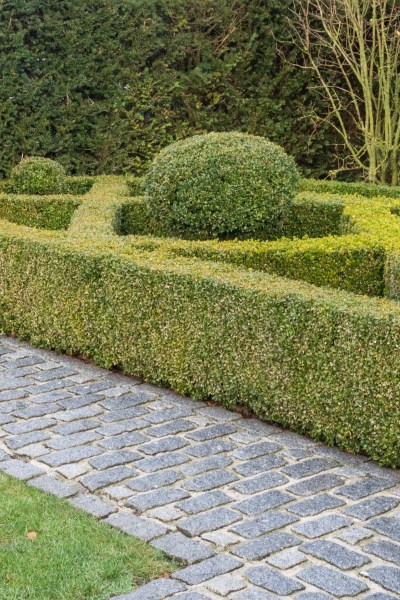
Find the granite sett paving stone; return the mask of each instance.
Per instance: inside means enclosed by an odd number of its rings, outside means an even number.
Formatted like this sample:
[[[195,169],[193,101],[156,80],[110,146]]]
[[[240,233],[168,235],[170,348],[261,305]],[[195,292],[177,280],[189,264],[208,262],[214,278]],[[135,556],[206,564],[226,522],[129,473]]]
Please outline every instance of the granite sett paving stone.
[[[365,457],[350,455],[288,431],[205,402],[197,402],[167,390],[73,359],[37,349],[5,336],[0,336],[0,471],[57,496],[115,528],[142,539],[183,565],[169,578],[151,582],[112,600],[275,600],[282,597],[297,600],[321,600],[355,597],[360,600],[392,600],[400,595],[400,471],[382,468]]]

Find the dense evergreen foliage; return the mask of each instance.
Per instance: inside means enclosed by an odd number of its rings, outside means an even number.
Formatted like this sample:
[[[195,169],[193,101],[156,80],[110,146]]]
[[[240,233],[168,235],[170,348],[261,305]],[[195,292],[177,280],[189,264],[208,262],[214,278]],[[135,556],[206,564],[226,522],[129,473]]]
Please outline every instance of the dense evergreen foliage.
[[[288,65],[277,51],[275,41],[287,38],[290,0],[132,0],[0,0],[0,176],[6,176],[23,155],[42,155],[59,160],[73,174],[131,171],[139,174],[158,149],[175,140],[196,133],[214,130],[240,130],[268,137],[284,146],[297,160],[306,172],[317,176],[328,170],[332,141],[323,130],[315,132],[306,116],[315,99],[307,73]],[[297,58],[292,45],[280,42],[280,48],[293,60]]]

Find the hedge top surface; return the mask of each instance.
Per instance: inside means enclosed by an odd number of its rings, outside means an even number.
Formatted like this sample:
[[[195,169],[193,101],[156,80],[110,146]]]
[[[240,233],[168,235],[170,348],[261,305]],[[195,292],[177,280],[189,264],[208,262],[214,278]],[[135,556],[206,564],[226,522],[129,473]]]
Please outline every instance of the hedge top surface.
[[[52,194],[63,194],[66,190],[66,173],[64,167],[55,161],[42,157],[31,157],[22,160],[19,164],[15,166],[11,173],[11,176],[6,186],[6,192],[18,194],[37,194],[41,195]]]
[[[261,137],[236,132],[199,135],[174,143],[164,149],[154,160],[146,178],[146,190],[151,215],[167,228],[179,234],[203,237],[217,237],[236,233],[255,232],[265,225],[278,221],[297,191],[299,176],[294,160],[279,146]]]

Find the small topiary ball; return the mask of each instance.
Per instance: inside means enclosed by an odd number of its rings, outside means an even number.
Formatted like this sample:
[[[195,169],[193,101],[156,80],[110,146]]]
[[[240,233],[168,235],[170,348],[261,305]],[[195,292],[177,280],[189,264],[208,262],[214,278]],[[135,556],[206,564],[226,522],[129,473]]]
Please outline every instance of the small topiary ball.
[[[32,157],[24,159],[12,170],[11,175],[6,187],[7,193],[22,194],[36,194],[40,195],[51,194],[61,194],[65,192],[67,188],[67,182],[66,173],[62,165],[50,159],[41,157]]]
[[[291,200],[296,193],[299,181],[299,174],[294,161],[281,147],[261,137],[237,132],[197,135],[165,147],[154,160],[146,177],[146,189],[151,217],[159,223],[162,228],[181,235],[204,237],[220,237],[256,233],[266,229],[272,230],[290,204]]]

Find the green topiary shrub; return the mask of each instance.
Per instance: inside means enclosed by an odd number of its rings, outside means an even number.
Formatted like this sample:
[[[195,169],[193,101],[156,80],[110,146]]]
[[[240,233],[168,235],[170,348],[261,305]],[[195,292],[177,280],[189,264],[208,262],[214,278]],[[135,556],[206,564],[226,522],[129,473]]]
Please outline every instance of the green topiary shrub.
[[[299,175],[294,161],[283,149],[264,138],[236,132],[228,133],[213,133],[195,136],[173,144],[164,149],[154,160],[146,178],[146,189],[151,216],[167,230],[183,235],[202,237],[226,237],[263,230],[275,235],[278,225],[297,190]]]
[[[12,171],[10,178],[5,188],[6,193],[21,194],[36,194],[40,195],[53,194],[61,194],[67,191],[67,179],[65,169],[58,163],[50,159],[41,157],[33,157],[22,160]]]

